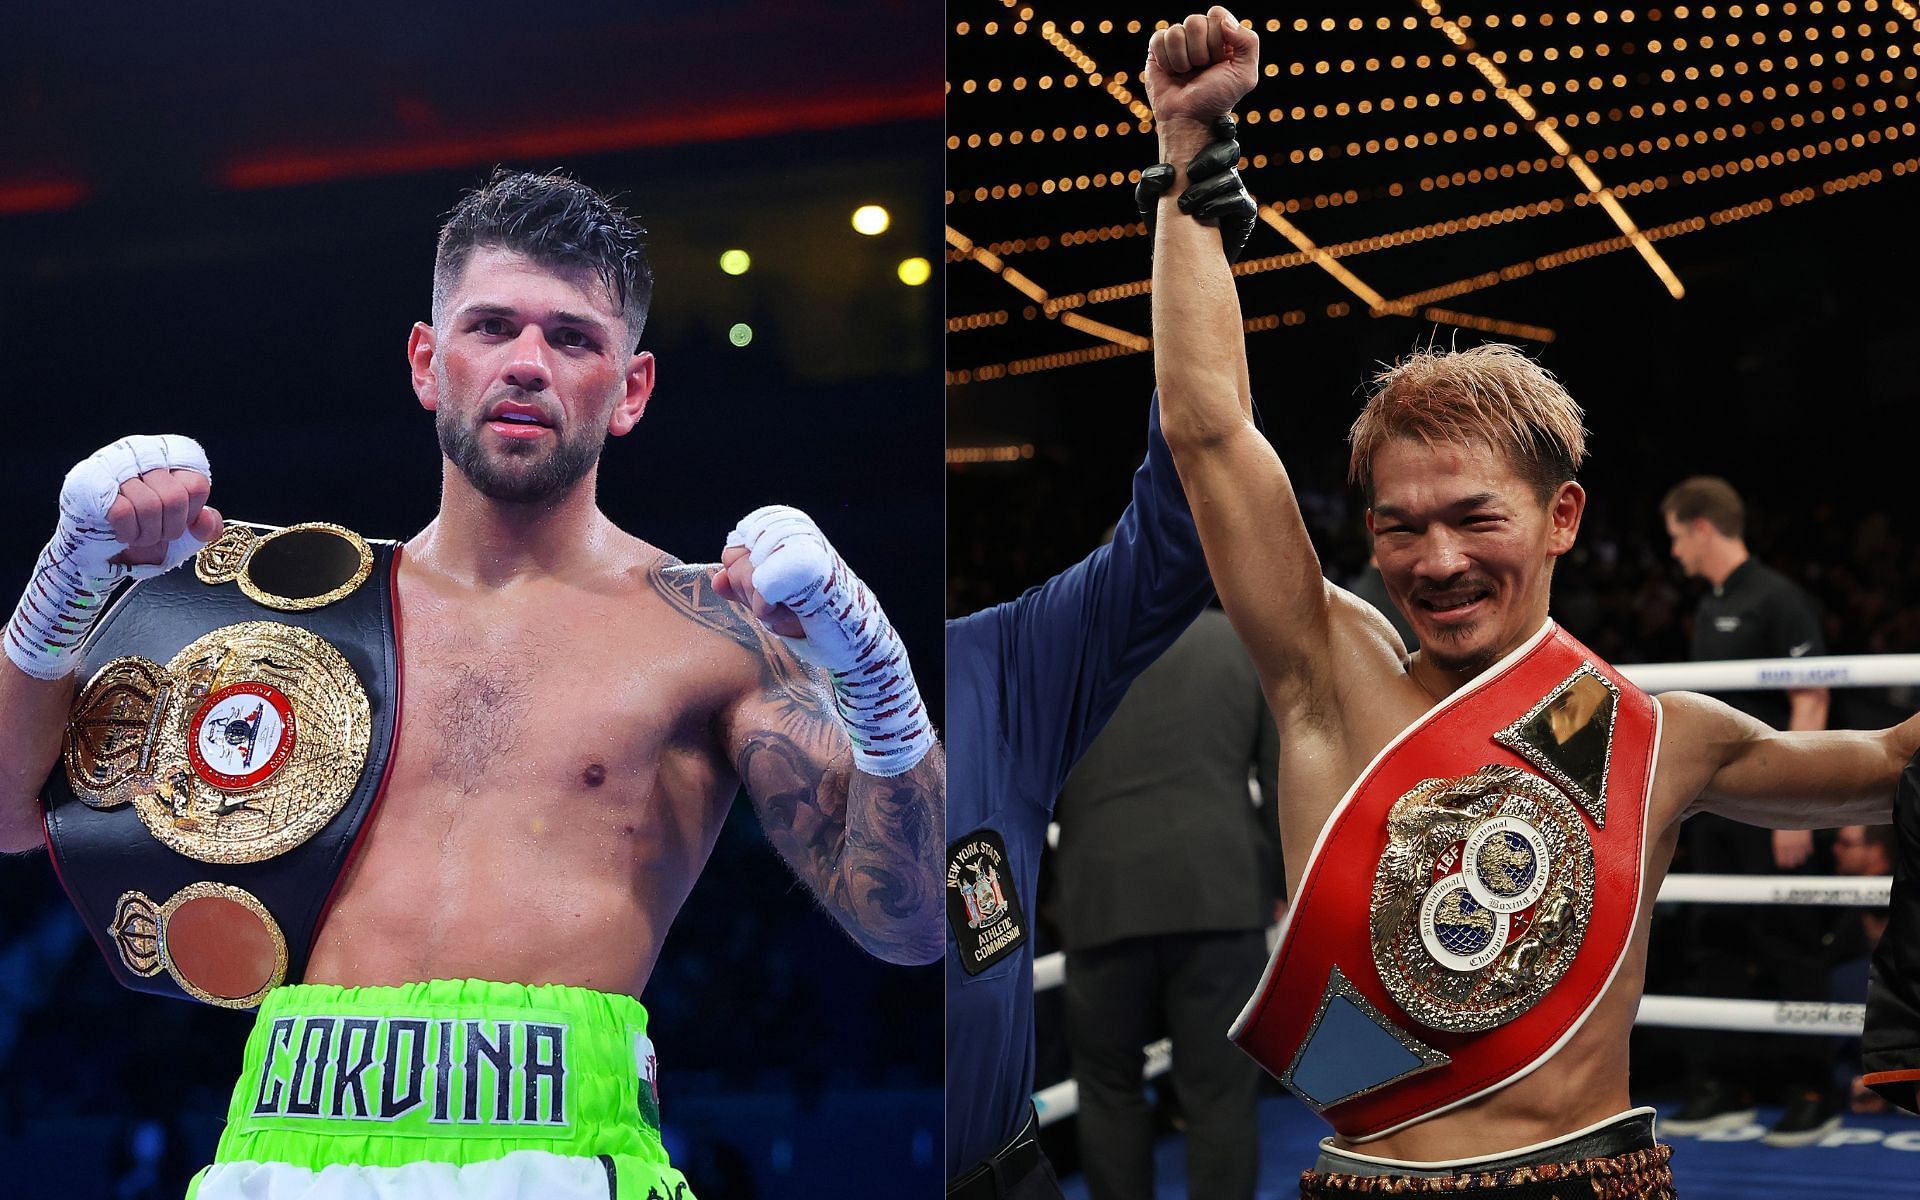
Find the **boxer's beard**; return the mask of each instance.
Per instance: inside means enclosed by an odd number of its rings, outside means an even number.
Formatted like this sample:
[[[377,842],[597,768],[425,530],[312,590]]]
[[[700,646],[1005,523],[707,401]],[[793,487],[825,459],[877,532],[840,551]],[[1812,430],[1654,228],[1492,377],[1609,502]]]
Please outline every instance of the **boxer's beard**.
[[[553,428],[553,445],[547,446],[544,438],[523,442],[507,441],[490,453],[485,443],[486,410],[501,397],[490,397],[471,421],[464,421],[444,404],[435,413],[436,434],[444,455],[478,492],[492,500],[505,503],[540,504],[553,502],[572,490],[596,464],[603,442],[597,426],[576,422],[576,434]]]
[[[1479,675],[1500,658],[1501,652],[1496,648],[1487,648],[1462,654],[1450,652],[1448,648],[1436,646],[1433,641],[1424,641],[1421,646],[1426,652],[1430,661],[1448,671],[1468,675]]]

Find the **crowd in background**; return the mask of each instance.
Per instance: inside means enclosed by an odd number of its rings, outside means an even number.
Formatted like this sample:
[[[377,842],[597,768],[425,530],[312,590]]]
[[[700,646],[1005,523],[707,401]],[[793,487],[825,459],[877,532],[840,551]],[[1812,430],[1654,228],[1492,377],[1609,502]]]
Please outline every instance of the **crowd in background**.
[[[1783,489],[1775,497],[1749,489],[1748,543],[1756,556],[1804,587],[1820,605],[1829,654],[1920,652],[1920,542],[1911,536],[1912,516],[1853,504],[1844,493],[1810,500]],[[950,474],[948,612],[955,616],[1009,598],[1090,551],[1125,502],[1126,468],[1050,457],[1045,451],[1013,467],[984,467]],[[1647,480],[1639,492],[1595,486],[1575,549],[1555,568],[1552,614],[1568,630],[1614,664],[1687,661],[1691,611],[1703,584],[1687,581],[1670,558],[1658,502],[1671,480]],[[1359,497],[1343,482],[1344,461],[1288,465],[1325,574],[1345,586],[1365,570],[1369,553]],[[1838,689],[1829,725],[1867,729],[1887,725],[1920,707],[1920,689]]]

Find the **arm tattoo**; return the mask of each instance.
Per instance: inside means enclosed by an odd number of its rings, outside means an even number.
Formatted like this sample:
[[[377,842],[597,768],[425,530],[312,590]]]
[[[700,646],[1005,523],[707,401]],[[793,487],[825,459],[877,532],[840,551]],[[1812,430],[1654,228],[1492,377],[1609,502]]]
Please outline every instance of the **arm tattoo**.
[[[854,771],[850,744],[835,715],[827,685],[741,606],[723,600],[712,590],[709,567],[671,563],[652,568],[648,580],[677,613],[755,653],[761,664],[761,696],[736,750],[736,766],[774,847],[846,931],[869,952],[894,963],[928,963],[944,953],[942,851],[944,844],[944,758],[937,749],[911,771],[885,779]]]
[[[870,953],[891,962],[918,964],[937,960],[944,951],[942,865],[944,788],[943,759],[936,751],[910,772],[884,779],[852,771],[843,736],[832,758],[771,730],[749,736],[741,757],[742,774],[772,843],[849,934]]]

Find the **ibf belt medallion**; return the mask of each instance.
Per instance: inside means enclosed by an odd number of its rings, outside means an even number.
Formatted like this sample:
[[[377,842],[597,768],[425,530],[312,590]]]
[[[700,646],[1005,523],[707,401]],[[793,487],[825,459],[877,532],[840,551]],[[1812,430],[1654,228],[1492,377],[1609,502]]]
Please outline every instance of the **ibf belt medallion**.
[[[1026,941],[1028,935],[1003,841],[995,830],[982,829],[950,845],[946,877],[949,918],[961,964],[969,975],[976,975],[1008,956]]]
[[[78,799],[95,808],[109,809],[130,803],[155,838],[181,854],[208,863],[260,862],[301,844],[329,822],[349,800],[367,758],[371,729],[369,698],[349,663],[330,643],[306,630],[263,620],[232,625],[210,632],[182,649],[164,668],[137,656],[113,660],[98,671],[78,698],[69,722],[63,756],[68,781]]]
[[[1578,950],[1591,913],[1595,863],[1589,833],[1580,813],[1561,791],[1532,773],[1511,767],[1489,766],[1459,779],[1427,779],[1401,797],[1388,813],[1388,843],[1379,863],[1371,900],[1371,942],[1376,969],[1390,994],[1411,1017],[1429,1027],[1453,1032],[1473,1032],[1498,1027],[1526,1012],[1564,975]]]

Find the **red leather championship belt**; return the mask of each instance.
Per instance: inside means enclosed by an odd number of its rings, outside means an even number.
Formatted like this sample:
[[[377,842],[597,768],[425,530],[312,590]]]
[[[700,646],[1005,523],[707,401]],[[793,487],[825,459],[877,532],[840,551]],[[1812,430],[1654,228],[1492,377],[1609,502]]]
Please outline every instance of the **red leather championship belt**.
[[[1350,1140],[1376,1138],[1505,1086],[1540,1066],[1572,1036],[1605,993],[1629,947],[1639,908],[1645,823],[1661,719],[1656,703],[1551,621],[1537,635],[1429,712],[1382,750],[1337,807],[1319,836],[1264,979],[1229,1036]]]

